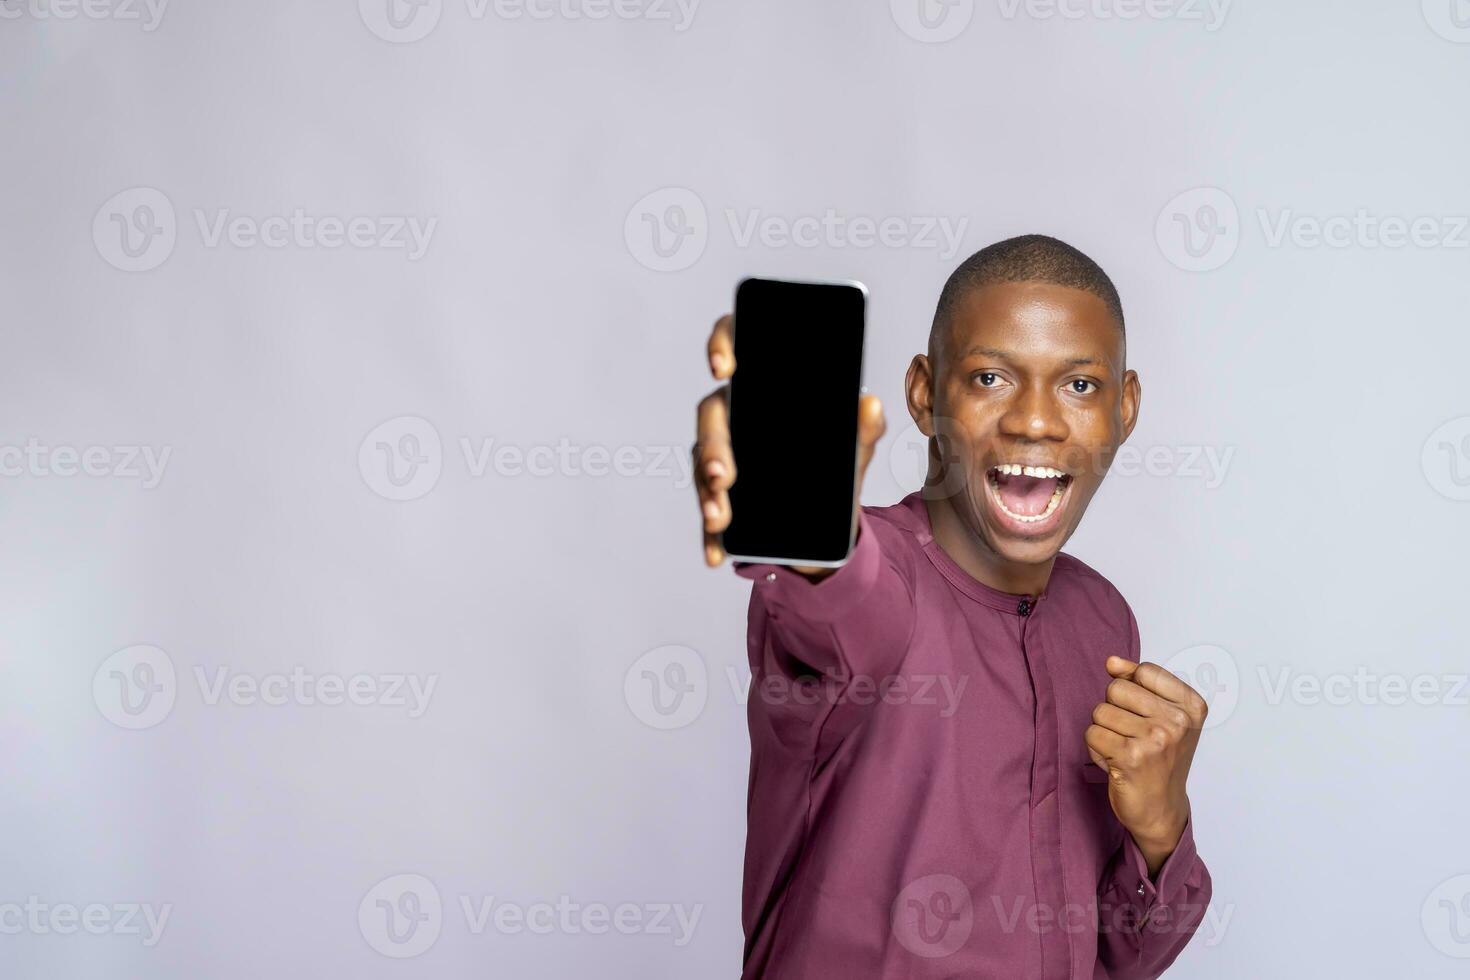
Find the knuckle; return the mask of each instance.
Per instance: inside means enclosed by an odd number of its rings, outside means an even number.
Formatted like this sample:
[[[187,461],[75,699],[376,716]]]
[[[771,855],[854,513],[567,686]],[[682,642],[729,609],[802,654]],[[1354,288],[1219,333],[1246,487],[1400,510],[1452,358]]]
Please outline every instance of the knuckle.
[[[1205,720],[1209,712],[1209,706],[1203,697],[1196,692],[1192,691],[1189,701],[1189,710],[1194,721],[1201,723]]]

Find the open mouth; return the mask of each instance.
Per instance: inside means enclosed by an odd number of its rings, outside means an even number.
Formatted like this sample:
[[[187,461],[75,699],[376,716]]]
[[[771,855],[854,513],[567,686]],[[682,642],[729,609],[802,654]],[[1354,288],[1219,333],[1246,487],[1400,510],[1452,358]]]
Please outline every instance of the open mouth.
[[[987,484],[990,497],[1002,515],[1024,532],[1034,533],[1048,528],[1060,510],[1073,479],[1070,475],[1052,467],[1005,463],[991,467],[987,474]]]

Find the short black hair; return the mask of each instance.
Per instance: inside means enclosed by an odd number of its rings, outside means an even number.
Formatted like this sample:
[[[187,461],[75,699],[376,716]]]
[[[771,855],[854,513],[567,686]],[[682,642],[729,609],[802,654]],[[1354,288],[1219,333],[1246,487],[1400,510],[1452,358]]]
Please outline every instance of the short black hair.
[[[934,352],[936,338],[949,324],[957,308],[967,294],[985,285],[1002,282],[1041,282],[1084,290],[1102,299],[1122,331],[1125,323],[1120,297],[1111,279],[1095,261],[1078,249],[1056,238],[1038,234],[1029,234],[997,242],[977,251],[959,265],[946,281],[939,299],[930,333],[930,351]]]

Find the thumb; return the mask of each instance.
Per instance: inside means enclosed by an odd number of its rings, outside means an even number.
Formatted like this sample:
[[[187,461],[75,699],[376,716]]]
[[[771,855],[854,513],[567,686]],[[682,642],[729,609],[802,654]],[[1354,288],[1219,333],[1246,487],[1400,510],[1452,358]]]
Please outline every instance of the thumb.
[[[881,401],[874,395],[863,395],[860,400],[858,432],[859,440],[859,481],[861,481],[875,452],[876,444],[885,432],[886,428]]]
[[[1115,678],[1131,679],[1139,665],[1128,659],[1111,654],[1106,661],[1105,668],[1110,675]]]

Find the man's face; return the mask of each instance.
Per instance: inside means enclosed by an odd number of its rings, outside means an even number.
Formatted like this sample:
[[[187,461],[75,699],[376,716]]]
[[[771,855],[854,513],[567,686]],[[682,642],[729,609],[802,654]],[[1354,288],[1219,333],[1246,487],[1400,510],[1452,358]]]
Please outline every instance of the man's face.
[[[923,432],[938,436],[940,492],[978,539],[1003,561],[1028,564],[1050,561],[1073,533],[1119,447],[1134,427],[1141,390],[1135,372],[1125,370],[1123,332],[1102,300],[1087,291],[1043,283],[994,283],[968,293],[956,311],[946,337],[939,337],[933,360],[917,357],[908,378],[910,409]]]

